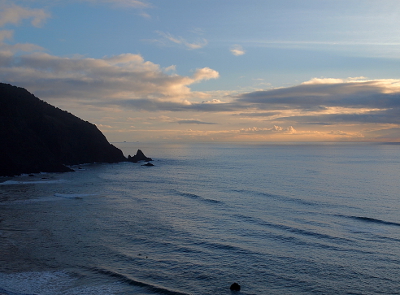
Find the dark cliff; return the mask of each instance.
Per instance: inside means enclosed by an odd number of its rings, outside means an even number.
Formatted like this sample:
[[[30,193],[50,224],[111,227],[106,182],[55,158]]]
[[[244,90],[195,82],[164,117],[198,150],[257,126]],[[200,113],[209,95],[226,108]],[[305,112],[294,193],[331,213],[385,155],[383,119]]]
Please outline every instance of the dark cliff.
[[[126,160],[121,150],[110,144],[102,133],[95,125],[81,119],[67,112],[53,106],[39,99],[24,89],[6,84],[0,83],[0,176],[17,175],[23,173],[48,172],[63,172],[72,170],[63,165],[75,165],[84,163],[103,162],[118,162]]]

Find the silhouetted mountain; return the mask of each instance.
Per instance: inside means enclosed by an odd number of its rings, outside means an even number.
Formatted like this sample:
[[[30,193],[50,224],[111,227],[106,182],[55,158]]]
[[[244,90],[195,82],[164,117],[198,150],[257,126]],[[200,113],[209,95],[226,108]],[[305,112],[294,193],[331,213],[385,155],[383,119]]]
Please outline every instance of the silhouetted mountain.
[[[102,133],[95,125],[81,119],[67,112],[53,106],[39,99],[24,89],[6,84],[0,83],[0,176],[15,175],[23,173],[48,172],[59,172],[72,171],[66,165],[73,165],[97,162],[118,162],[126,160],[121,150],[110,144]]]

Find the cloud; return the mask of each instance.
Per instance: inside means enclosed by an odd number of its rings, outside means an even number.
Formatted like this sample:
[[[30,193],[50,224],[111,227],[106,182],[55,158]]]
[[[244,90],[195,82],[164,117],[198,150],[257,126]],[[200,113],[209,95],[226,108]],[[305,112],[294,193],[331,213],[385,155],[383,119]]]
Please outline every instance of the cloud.
[[[313,78],[300,84],[304,85],[323,84],[336,84],[353,82],[357,82],[369,80],[365,77],[350,77],[346,79],[334,78]]]
[[[123,108],[128,109],[148,111],[159,111],[182,112],[188,111],[192,112],[211,113],[234,112],[241,108],[242,106],[228,103],[218,103],[214,104],[210,103],[199,103],[184,101],[169,101],[151,98],[143,98],[141,99],[135,99],[113,100],[108,100],[107,104],[117,105]],[[198,94],[198,92],[193,93],[194,96]]]
[[[179,36],[177,37],[173,36],[172,34],[160,31],[155,32],[164,38],[161,40],[156,40],[157,42],[162,44],[171,43],[178,44],[183,46],[190,50],[203,48],[204,47],[208,44],[208,41],[204,38],[199,38],[196,40],[192,42],[187,41],[185,38]]]
[[[34,44],[26,43],[19,43],[11,45],[4,42],[1,42],[1,39],[0,41],[0,53],[3,57],[3,59],[5,55],[10,55],[10,58],[14,53],[19,52],[27,52],[42,51],[45,49],[42,47]]]
[[[242,47],[243,46],[238,45],[233,45],[230,49],[230,51],[233,55],[237,56],[244,55],[245,53],[245,52]]]
[[[338,79],[313,79],[296,86],[263,91],[258,91],[242,94],[237,97],[236,104],[242,104],[255,111],[242,114],[244,116],[256,117],[265,114],[273,116],[275,120],[295,123],[327,125],[338,123],[342,124],[346,123],[365,124],[369,123],[390,124],[400,124],[400,80],[392,79],[370,80],[363,77],[358,78]]]
[[[295,134],[296,132],[296,130],[291,126],[287,127],[283,127],[275,125],[273,127],[269,128],[262,128],[254,127],[250,128],[240,129],[240,133],[251,134],[269,134],[278,133],[291,134]]]
[[[142,56],[137,54],[123,54],[99,59],[78,57],[67,58],[54,56],[49,54],[40,52],[18,56],[0,51],[0,79],[4,82],[12,83],[27,88],[42,98],[54,100],[58,98],[65,98],[79,100],[86,103],[113,103],[117,102],[121,105],[132,100],[132,105],[142,108],[156,109],[160,107],[173,108],[186,106],[192,104],[188,101],[193,97],[205,96],[200,92],[192,92],[189,85],[205,80],[219,78],[218,72],[209,68],[197,69],[192,77],[182,76],[175,74],[169,75],[162,70],[159,65],[144,60]]]
[[[219,73],[211,68],[205,67],[206,68],[198,69],[197,69],[193,76],[193,78],[195,81],[196,82],[203,80],[215,79],[219,77]]]
[[[206,122],[199,120],[190,119],[188,120],[179,120],[175,123],[182,124],[189,124],[206,125],[212,125],[217,123]]]
[[[400,107],[400,80],[390,79],[357,81],[353,80],[350,81],[329,79],[325,82],[320,80],[318,81],[314,80],[292,87],[275,89],[266,91],[257,91],[243,94],[238,97],[238,101],[255,105],[262,109],[266,108],[285,109],[295,109],[307,111],[314,110],[325,110],[331,108],[338,108],[357,109],[361,108],[368,109],[379,109],[396,108]]]
[[[329,81],[325,83],[305,83],[292,87],[246,93],[233,97],[227,102],[223,102],[220,97],[198,103],[194,102],[153,99],[131,99],[115,102],[117,104],[122,104],[124,108],[152,111],[167,111],[182,112],[187,111],[205,113],[226,113],[244,120],[278,122],[285,122],[293,126],[297,124],[319,126],[332,126],[336,124],[400,124],[400,92],[398,88],[399,80],[351,80]],[[191,77],[186,78],[194,84],[198,79],[217,78],[218,74],[213,74],[213,70],[200,69]]]
[[[95,3],[109,3],[114,4],[120,6],[127,7],[140,8],[144,9],[145,8],[150,8],[151,6],[152,5],[145,1],[133,0],[80,0],[83,1]]]
[[[167,67],[165,69],[164,67],[164,72],[175,72],[176,70],[176,65],[172,65]]]
[[[375,124],[400,124],[400,109],[396,108],[397,109],[383,110],[374,111],[370,111],[363,113],[341,114],[324,114],[308,116],[309,115],[300,116],[282,117],[276,120],[288,122],[289,121],[298,123],[313,124],[328,125],[332,125],[332,123],[352,123]],[[321,123],[323,122],[331,122],[329,123]]]
[[[0,18],[0,27],[3,27],[8,24],[19,25],[23,20],[27,19],[31,19],[31,24],[36,27],[40,27],[50,15],[49,13],[42,9],[30,9],[15,5],[1,5]]]
[[[174,66],[163,68],[149,61],[145,61],[140,54],[122,54],[98,59],[79,57],[59,57],[41,52],[16,55],[9,51],[0,51],[0,81],[24,87],[38,96],[51,102],[66,101],[105,108],[112,106],[130,110],[211,113],[225,113],[244,120],[279,122],[285,122],[293,126],[297,124],[319,126],[332,126],[336,124],[400,124],[400,80],[368,80],[364,78],[334,79],[313,79],[302,84],[291,87],[245,93],[235,96],[226,96],[223,100],[221,94],[210,94],[192,91],[189,86],[202,81],[219,78],[219,72],[207,67],[195,70],[192,76],[181,76],[174,73],[168,74],[169,70],[176,71]],[[182,120],[180,124],[207,124],[207,120]],[[0,36],[4,39],[11,37],[11,32],[5,32]],[[195,102],[202,97],[207,98],[201,102]]]
[[[241,113],[237,114],[237,116],[246,117],[270,117],[279,114],[279,112],[253,112],[249,113]]]
[[[16,4],[7,4],[7,2],[2,2],[0,5],[0,27],[3,27],[9,24],[14,25],[19,25],[23,20],[27,19],[31,19],[31,24],[39,28],[50,15],[42,9],[30,9],[15,5]],[[23,44],[18,43],[16,44],[9,44],[4,41],[12,39],[14,34],[14,30],[0,30],[0,52],[3,54],[2,59],[4,59],[4,55],[11,55],[14,53],[22,51],[26,52],[39,51],[44,49],[37,45],[27,43]]]
[[[134,7],[137,8],[147,8],[151,5],[143,1],[133,0],[106,0],[107,2],[114,3],[121,5]]]

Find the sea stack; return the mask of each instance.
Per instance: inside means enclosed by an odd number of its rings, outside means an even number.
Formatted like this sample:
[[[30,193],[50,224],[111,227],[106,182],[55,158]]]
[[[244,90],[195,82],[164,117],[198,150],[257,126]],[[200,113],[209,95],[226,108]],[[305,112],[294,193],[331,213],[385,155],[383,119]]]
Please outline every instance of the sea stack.
[[[139,162],[140,161],[146,161],[144,162],[154,161],[150,158],[145,156],[143,152],[139,149],[138,148],[136,155],[135,154],[132,158],[129,154],[128,157],[128,161],[135,163]]]

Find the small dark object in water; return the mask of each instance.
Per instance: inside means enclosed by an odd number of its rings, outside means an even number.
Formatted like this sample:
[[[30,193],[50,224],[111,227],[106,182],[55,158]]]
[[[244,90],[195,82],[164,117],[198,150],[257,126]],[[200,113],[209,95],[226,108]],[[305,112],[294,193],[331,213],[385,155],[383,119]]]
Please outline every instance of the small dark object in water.
[[[234,283],[230,286],[230,290],[233,291],[240,291],[241,288],[239,284],[235,282],[236,283]]]
[[[143,165],[140,166],[146,166],[151,167],[149,166],[154,166],[154,164],[147,162],[149,163],[147,163]]]

